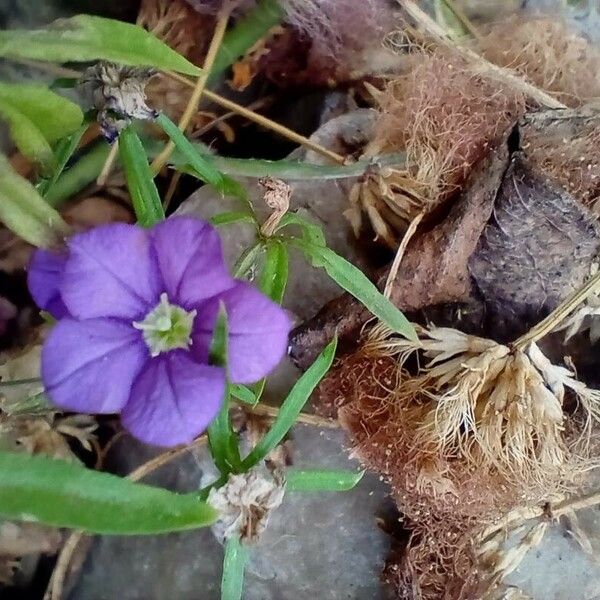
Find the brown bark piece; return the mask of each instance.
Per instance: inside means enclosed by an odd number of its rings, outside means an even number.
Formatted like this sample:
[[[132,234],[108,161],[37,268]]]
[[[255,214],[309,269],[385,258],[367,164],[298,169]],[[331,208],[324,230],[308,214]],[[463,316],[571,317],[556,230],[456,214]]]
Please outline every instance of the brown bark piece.
[[[410,312],[434,304],[469,300],[471,287],[467,265],[491,213],[496,193],[508,164],[508,150],[502,145],[499,150],[480,162],[470,178],[465,192],[442,223],[418,237],[409,245],[397,276],[391,299],[402,311]],[[313,319],[294,330],[291,335],[291,357],[300,368],[307,368],[326,344],[336,333],[343,340],[353,338],[371,315],[358,301],[347,294],[327,304]],[[378,281],[381,289],[385,283],[387,270]]]

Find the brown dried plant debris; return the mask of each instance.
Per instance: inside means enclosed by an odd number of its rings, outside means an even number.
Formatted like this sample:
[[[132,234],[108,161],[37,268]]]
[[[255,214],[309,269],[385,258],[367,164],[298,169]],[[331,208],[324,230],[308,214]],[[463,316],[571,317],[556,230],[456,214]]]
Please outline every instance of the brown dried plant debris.
[[[199,13],[183,0],[143,0],[138,15],[138,24],[154,34],[172,48],[195,64],[201,64],[207,51],[215,20],[213,15]],[[153,108],[164,111],[171,119],[177,121],[185,111],[191,95],[191,90],[183,84],[159,72],[148,84],[146,90],[149,105]],[[217,117],[214,113],[199,110],[193,118],[187,131],[193,138]],[[233,133],[226,123],[218,121],[215,124],[229,140]]]
[[[593,212],[596,216],[600,216],[600,106],[595,107],[591,105],[574,110],[540,112],[526,115],[520,127],[521,146],[532,166],[558,183]]]
[[[479,42],[479,50],[485,58],[499,66],[509,68],[523,76],[531,83],[551,94],[568,106],[575,107],[600,97],[600,52],[584,38],[569,28],[567,24],[554,16],[530,19],[525,19],[521,16],[516,16],[495,25]]]
[[[473,167],[500,139],[504,138],[525,110],[525,101],[521,94],[495,81],[474,73],[465,61],[445,50],[438,50],[430,54],[421,51],[415,55],[413,67],[404,75],[389,82],[383,92],[377,95],[380,112],[373,139],[365,151],[365,155],[374,155],[384,151],[406,151],[406,170],[401,172],[369,174],[360,184],[360,203],[354,198],[353,224],[356,230],[361,225],[360,208],[369,213],[375,205],[381,217],[391,228],[400,231],[421,211],[432,211],[463,186]],[[390,234],[369,214],[376,232],[390,243]]]
[[[341,361],[321,389],[330,396],[330,405],[339,407],[339,419],[354,441],[353,453],[364,465],[382,474],[389,482],[411,537],[402,559],[388,566],[387,575],[395,584],[399,598],[464,598],[483,581],[496,581],[516,567],[528,549],[538,542],[544,532],[534,525],[515,552],[504,552],[499,543],[476,551],[475,538],[489,525],[518,506],[538,506],[580,486],[584,470],[592,465],[589,449],[592,422],[599,420],[600,393],[583,385],[564,367],[553,365],[533,342],[520,350],[447,328],[419,329],[421,344],[386,335],[382,328],[373,330],[369,338],[350,361]],[[575,415],[565,410],[567,404],[577,407]],[[412,371],[403,368],[410,363]],[[418,351],[418,359],[411,358]]]

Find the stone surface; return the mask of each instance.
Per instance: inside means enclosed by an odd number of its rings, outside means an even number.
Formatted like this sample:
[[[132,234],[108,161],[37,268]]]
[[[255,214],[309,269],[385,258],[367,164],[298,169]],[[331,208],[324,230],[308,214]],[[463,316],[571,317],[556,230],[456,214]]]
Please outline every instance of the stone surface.
[[[386,487],[375,477],[368,474],[354,490],[344,493],[288,493],[280,509],[274,512],[264,537],[252,551],[245,582],[244,600],[295,600],[313,598],[321,600],[379,600],[385,597],[378,577],[389,548],[388,538],[377,526],[376,517],[390,515],[391,509]],[[107,537],[95,539],[82,571],[68,596],[69,600],[218,600],[222,563],[222,549],[208,529],[194,532],[152,537]],[[341,431],[298,425],[293,431],[292,453],[294,466],[300,468],[353,468],[357,465],[346,457]],[[200,450],[165,467],[146,480],[151,483],[182,491],[198,489],[203,471],[210,469],[206,451]],[[154,454],[151,449],[128,438],[117,445],[109,461],[119,465],[119,472],[124,474]]]

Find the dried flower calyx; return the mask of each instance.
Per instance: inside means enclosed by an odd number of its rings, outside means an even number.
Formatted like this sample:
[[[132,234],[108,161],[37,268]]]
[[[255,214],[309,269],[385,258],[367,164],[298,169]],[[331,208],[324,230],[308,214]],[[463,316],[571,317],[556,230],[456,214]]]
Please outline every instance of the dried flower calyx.
[[[121,130],[129,124],[133,119],[152,120],[157,117],[157,112],[146,105],[145,87],[150,78],[156,73],[153,69],[118,65],[113,63],[105,62],[100,62],[85,71],[81,79],[81,84],[90,91],[94,107],[98,110],[98,120],[104,137],[111,143],[117,138]]]
[[[220,513],[220,519],[212,528],[214,534],[221,541],[237,536],[248,542],[255,541],[263,532],[267,525],[271,512],[281,505],[284,495],[284,485],[283,478],[276,473],[272,475],[254,469],[242,474],[231,474],[226,484],[218,489],[212,488],[207,501]]]
[[[468,335],[454,329],[433,327],[422,331],[419,345],[402,339],[374,342],[380,351],[399,355],[402,363],[412,351],[421,350],[429,362],[416,376],[405,379],[396,393],[399,402],[430,405],[430,412],[419,427],[423,444],[439,448],[445,455],[457,453],[474,462],[499,471],[505,476],[541,482],[545,477],[553,478],[560,475],[570,461],[572,451],[563,436],[564,421],[563,402],[566,394],[570,393],[577,397],[587,425],[599,417],[600,393],[580,383],[568,369],[552,364],[533,341],[522,349],[509,347],[486,339]]]

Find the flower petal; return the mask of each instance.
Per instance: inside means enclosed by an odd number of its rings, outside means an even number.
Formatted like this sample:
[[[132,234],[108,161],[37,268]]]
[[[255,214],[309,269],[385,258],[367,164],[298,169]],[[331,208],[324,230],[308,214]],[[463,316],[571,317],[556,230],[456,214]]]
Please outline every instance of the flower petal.
[[[141,319],[158,304],[160,292],[160,279],[156,262],[151,251],[150,238],[147,231],[135,225],[114,223],[95,228],[72,238],[69,245],[70,251],[60,289],[64,302],[72,314],[78,318],[115,317],[131,320]]]
[[[288,335],[292,324],[286,312],[264,295],[244,282],[237,282],[235,287],[207,303],[199,309],[194,328],[192,350],[197,360],[207,362],[220,302],[224,303],[227,314],[229,332],[228,361],[229,377],[233,383],[252,383],[265,376],[276,367],[286,353],[288,345]]]
[[[29,265],[27,279],[29,290],[34,300],[39,307],[52,315],[55,319],[61,319],[69,314],[60,294],[59,287],[67,259],[67,254],[56,253],[41,249],[37,249],[34,253]]]
[[[161,274],[169,300],[187,309],[195,308],[197,304],[234,286],[234,280],[230,275],[223,259],[221,241],[216,229],[204,221],[188,217],[174,217],[158,224],[151,230],[152,241]]]
[[[224,369],[199,364],[193,361],[186,351],[173,351],[152,359],[147,363],[134,384],[130,400],[122,411],[122,423],[134,436],[146,443],[159,446],[169,446],[190,442],[207,427],[217,414],[224,399],[226,381]]]
[[[42,379],[52,402],[63,409],[86,413],[110,413],[119,412],[128,400],[133,381],[149,356],[140,332],[120,321],[109,319],[92,319],[80,321],[65,317],[53,328],[42,349]]]

